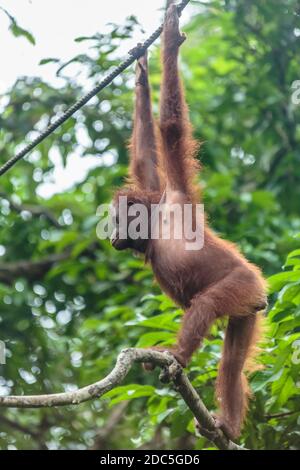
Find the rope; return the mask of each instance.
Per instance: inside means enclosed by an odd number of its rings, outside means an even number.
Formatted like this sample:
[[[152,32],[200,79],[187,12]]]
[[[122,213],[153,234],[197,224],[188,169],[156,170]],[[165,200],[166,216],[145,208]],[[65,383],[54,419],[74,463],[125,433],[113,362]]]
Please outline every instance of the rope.
[[[0,176],[4,175],[9,170],[20,160],[26,156],[30,152],[39,144],[42,142],[79,110],[95,96],[111,83],[113,80],[143,55],[146,50],[159,38],[163,30],[163,23],[143,44],[139,44],[129,52],[129,57],[118,66],[95,87],[88,93],[75,103],[34,139],[23,149],[7,161],[4,165],[0,167]],[[177,7],[180,14],[190,1],[191,0],[183,0]]]

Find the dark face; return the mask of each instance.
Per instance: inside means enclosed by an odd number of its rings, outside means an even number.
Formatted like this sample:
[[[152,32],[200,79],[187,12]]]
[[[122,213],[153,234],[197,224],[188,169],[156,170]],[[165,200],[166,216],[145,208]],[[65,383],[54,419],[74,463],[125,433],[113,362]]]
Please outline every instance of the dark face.
[[[114,213],[114,224],[115,228],[111,239],[111,243],[114,248],[119,251],[127,249],[132,249],[141,253],[145,253],[148,243],[151,223],[149,205],[139,198],[129,194],[118,195],[113,201]],[[143,209],[141,214],[139,208]]]

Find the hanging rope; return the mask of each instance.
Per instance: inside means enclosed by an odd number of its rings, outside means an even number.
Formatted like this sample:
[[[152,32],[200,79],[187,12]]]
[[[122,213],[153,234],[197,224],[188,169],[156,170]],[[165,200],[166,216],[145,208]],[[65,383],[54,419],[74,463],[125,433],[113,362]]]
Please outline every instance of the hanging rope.
[[[163,23],[143,44],[139,44],[129,52],[129,57],[117,67],[94,88],[89,93],[84,96],[68,109],[33,140],[23,149],[10,159],[2,166],[0,168],[0,176],[4,175],[7,171],[13,167],[17,162],[23,158],[49,136],[79,110],[96,95],[106,87],[118,76],[144,54],[144,53],[160,36],[163,30]],[[183,0],[178,6],[178,10],[180,14],[190,1],[191,0]]]

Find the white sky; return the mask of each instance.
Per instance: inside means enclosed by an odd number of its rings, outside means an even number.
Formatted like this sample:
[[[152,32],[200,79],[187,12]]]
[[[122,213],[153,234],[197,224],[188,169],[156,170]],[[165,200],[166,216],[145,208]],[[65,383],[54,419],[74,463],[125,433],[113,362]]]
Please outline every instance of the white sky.
[[[0,94],[12,86],[18,76],[39,76],[54,84],[58,82],[55,76],[57,66],[52,64],[39,66],[40,59],[54,57],[68,61],[79,53],[87,52],[88,43],[75,43],[74,39],[79,36],[88,36],[98,32],[105,32],[105,25],[110,22],[122,25],[126,17],[133,14],[137,17],[144,30],[149,34],[159,25],[162,18],[162,9],[165,5],[165,0],[22,0],[0,0],[0,5],[5,8],[16,18],[19,25],[28,30],[34,35],[37,44],[33,46],[24,38],[15,38],[8,30],[9,21],[4,13],[0,10],[0,62],[1,66],[0,83]],[[99,163],[95,158],[82,159],[79,155],[72,155],[72,173],[69,166],[64,170],[57,154],[55,158],[56,167],[52,181],[43,186],[39,192],[43,196],[48,197],[55,192],[66,190],[75,182],[83,180],[88,169]],[[132,46],[146,37],[138,33],[133,39]],[[76,175],[73,168],[77,168]]]

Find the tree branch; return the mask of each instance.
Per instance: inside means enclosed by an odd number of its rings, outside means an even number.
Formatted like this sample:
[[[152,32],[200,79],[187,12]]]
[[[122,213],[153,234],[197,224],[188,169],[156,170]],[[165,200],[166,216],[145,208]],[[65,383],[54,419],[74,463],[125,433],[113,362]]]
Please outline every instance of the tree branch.
[[[17,203],[9,196],[5,193],[0,191],[0,198],[7,200],[9,204],[11,209],[18,213],[28,212],[34,217],[39,217],[43,216],[48,222],[56,228],[61,229],[62,226],[55,217],[50,210],[42,206],[37,205],[21,204]]]
[[[117,360],[115,367],[109,375],[100,381],[88,386],[72,392],[60,393],[51,395],[29,396],[12,396],[0,397],[0,407],[7,408],[41,408],[71,405],[75,405],[99,398],[114,388],[122,382],[128,374],[135,363],[151,363],[162,368],[161,380],[165,383],[168,381],[172,381],[176,390],[181,396],[197,420],[201,425],[201,433],[212,442],[213,442],[218,449],[225,450],[246,450],[230,440],[221,430],[216,427],[215,422],[180,366],[172,355],[166,352],[162,353],[157,351],[138,349],[127,349],[122,351]]]
[[[288,417],[296,414],[300,414],[299,410],[294,410],[296,411],[285,412],[271,415],[266,415],[265,418],[267,420],[278,419]]]

